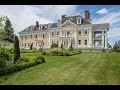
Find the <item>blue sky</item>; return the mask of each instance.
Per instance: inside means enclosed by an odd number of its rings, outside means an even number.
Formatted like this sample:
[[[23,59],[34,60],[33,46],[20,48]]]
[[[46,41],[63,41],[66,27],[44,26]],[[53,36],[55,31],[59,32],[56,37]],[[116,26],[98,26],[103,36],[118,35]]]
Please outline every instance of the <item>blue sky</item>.
[[[84,17],[84,12],[85,10],[89,10],[91,14],[92,23],[110,23],[110,28],[108,32],[108,40],[111,45],[113,45],[115,42],[116,41],[120,40],[120,5],[0,5],[0,16],[8,16],[10,19],[14,28],[15,33],[18,34],[18,32],[22,31],[22,30],[31,25],[34,25],[35,23],[35,21],[40,21],[38,22],[42,24],[56,22],[56,20],[61,18],[61,15],[74,15],[79,14]]]

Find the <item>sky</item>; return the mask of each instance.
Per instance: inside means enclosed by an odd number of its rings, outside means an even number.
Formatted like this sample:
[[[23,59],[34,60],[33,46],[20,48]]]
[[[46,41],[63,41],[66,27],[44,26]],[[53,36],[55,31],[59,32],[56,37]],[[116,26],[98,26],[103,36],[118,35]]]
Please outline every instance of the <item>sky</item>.
[[[18,36],[18,33],[26,28],[31,25],[35,25],[35,22],[38,21],[39,21],[39,24],[44,24],[56,22],[57,20],[61,18],[61,15],[80,15],[84,17],[84,11],[89,10],[91,14],[92,23],[94,24],[101,23],[109,23],[110,25],[110,27],[108,33],[108,40],[109,44],[113,45],[115,42],[116,41],[120,40],[120,5],[0,5],[0,16],[8,16],[10,19],[15,32]]]

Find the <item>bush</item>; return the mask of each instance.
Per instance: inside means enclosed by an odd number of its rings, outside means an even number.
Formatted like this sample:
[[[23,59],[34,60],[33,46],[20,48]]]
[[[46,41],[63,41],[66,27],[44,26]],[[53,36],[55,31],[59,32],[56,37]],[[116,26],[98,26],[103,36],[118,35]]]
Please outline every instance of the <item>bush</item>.
[[[38,51],[41,52],[44,50],[41,48],[39,48]]]
[[[7,66],[3,68],[0,68],[0,76],[12,73],[25,69],[39,64],[44,63],[45,63],[45,58],[44,57],[40,55],[41,56],[38,56],[35,60],[35,61],[23,64],[15,64],[11,66]],[[21,58],[21,60],[26,60],[24,61],[28,60],[25,58]]]
[[[50,55],[50,51],[46,51],[46,54],[44,55]]]
[[[6,62],[10,60],[11,58],[9,54],[5,48],[1,48],[0,51],[0,67],[2,67],[2,68],[6,66]]]
[[[82,52],[80,51],[76,51],[75,50],[74,55],[79,54]]]
[[[51,48],[51,52],[50,50],[51,55],[57,56],[62,53],[62,50],[59,48],[53,48],[52,50]]]
[[[61,44],[61,49],[63,52],[63,44]]]
[[[36,63],[40,64],[41,63],[45,63],[45,58],[41,55],[38,56],[34,59]]]
[[[30,61],[29,60],[28,58],[22,57],[21,56],[20,60],[26,62]]]
[[[56,48],[58,48],[58,44],[54,43],[52,43],[51,48],[51,49]]]
[[[10,66],[3,68],[0,69],[0,76],[12,73],[22,70],[26,68],[28,68],[38,64],[39,63],[33,62],[29,62],[31,63],[21,64],[16,64],[12,66]]]
[[[71,52],[73,52],[74,49],[72,45],[72,41],[71,44],[69,48],[67,49]]]
[[[70,55],[68,51],[64,51],[64,56],[70,56]]]
[[[42,55],[46,55],[46,52],[44,51],[42,51]]]

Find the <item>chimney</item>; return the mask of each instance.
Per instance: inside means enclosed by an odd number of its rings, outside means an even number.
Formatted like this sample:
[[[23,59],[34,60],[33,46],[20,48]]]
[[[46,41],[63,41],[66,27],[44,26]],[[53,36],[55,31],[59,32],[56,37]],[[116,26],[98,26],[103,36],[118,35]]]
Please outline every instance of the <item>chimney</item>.
[[[40,22],[36,21],[36,27],[39,27],[39,23]]]
[[[57,20],[57,26],[60,26],[61,24],[61,20]]]
[[[65,18],[66,15],[62,15],[61,18],[61,19]]]
[[[85,19],[90,19],[90,14],[88,9],[86,12],[85,10]]]

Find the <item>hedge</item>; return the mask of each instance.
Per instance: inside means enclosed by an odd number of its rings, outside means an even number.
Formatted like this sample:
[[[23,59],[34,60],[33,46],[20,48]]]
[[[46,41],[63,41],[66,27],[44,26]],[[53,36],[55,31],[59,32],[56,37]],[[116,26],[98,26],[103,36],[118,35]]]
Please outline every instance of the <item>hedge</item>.
[[[10,74],[24,69],[37,65],[45,62],[43,59],[39,59],[39,63],[37,60],[33,62],[22,64],[16,64],[12,66],[8,66],[4,68],[0,68],[0,76]]]

